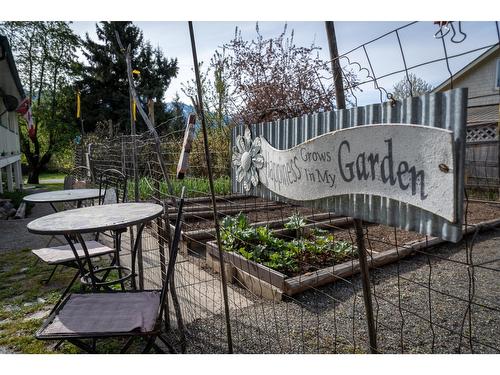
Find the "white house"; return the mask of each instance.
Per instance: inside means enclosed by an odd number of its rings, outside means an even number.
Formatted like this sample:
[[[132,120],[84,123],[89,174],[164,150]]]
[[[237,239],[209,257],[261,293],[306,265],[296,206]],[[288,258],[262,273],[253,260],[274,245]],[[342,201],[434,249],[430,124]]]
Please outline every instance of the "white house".
[[[467,130],[467,139],[465,161],[465,182],[467,187],[500,191],[500,152],[499,129],[500,81],[500,45],[498,44],[486,51],[455,74],[452,79],[453,88],[468,87]],[[432,90],[436,92],[450,90],[451,85],[450,78]]]
[[[20,81],[11,50],[10,46],[6,37],[0,35],[0,193],[3,193],[4,187],[9,191],[16,189],[22,189],[22,183],[20,140],[16,100],[18,104],[26,97]]]
[[[500,45],[498,44],[486,51],[459,71],[453,75],[452,83],[454,88],[468,87],[468,103],[467,120],[468,130],[467,134],[469,142],[482,141],[498,139],[499,106],[500,100]],[[451,84],[450,79],[448,79],[436,87],[432,92],[442,92],[450,89]]]

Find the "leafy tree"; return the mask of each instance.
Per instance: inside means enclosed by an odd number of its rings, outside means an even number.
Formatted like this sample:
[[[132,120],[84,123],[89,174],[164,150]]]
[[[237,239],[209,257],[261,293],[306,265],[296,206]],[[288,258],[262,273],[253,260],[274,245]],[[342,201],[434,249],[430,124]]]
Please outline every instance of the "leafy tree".
[[[141,30],[131,22],[101,22],[96,25],[97,41],[93,41],[87,33],[84,43],[84,55],[88,62],[84,69],[83,79],[80,83],[82,92],[82,110],[86,130],[92,131],[98,122],[111,120],[123,131],[129,130],[130,114],[129,90],[127,80],[126,63],[117,43],[116,36],[117,31],[125,48],[130,45],[133,68],[140,72],[135,78],[139,94],[144,105],[151,99],[155,101],[155,119],[157,124],[167,121],[173,115],[166,113],[163,96],[171,81],[178,74],[177,59],[167,59],[160,48],[153,48],[149,42],[145,41]],[[147,129],[139,115],[137,121],[137,130]]]
[[[236,29],[234,38],[223,46],[227,54],[227,82],[233,91],[231,97],[233,115],[236,121],[241,121],[247,124],[251,124],[298,116],[308,113],[334,109],[335,93],[328,62],[321,59],[317,51],[321,49],[313,44],[307,47],[297,46],[294,41],[294,31],[288,37],[286,24],[283,31],[278,37],[266,39],[261,35],[257,23],[256,28],[257,38],[250,41],[243,40],[240,30]],[[344,75],[348,86],[356,80],[352,73],[348,72]]]
[[[408,73],[408,80],[406,77],[393,86],[393,95],[394,99],[398,100],[402,100],[409,97],[414,97],[422,95],[431,91],[433,86],[424,80],[418,77],[412,73]]]
[[[231,113],[230,89],[228,77],[228,73],[227,56],[223,53],[216,51],[209,64],[206,69],[202,69],[204,64],[200,62],[200,76],[205,118],[207,123],[209,143],[211,151],[211,160],[214,167],[213,172],[215,177],[226,176],[230,173],[230,129],[233,123]],[[190,158],[190,165],[202,167],[200,168],[191,168],[191,174],[198,176],[205,177],[209,174],[205,167],[204,152],[202,137],[198,135],[193,143],[193,148]],[[196,81],[194,79],[182,85],[182,91],[191,101],[194,108],[198,108]]]
[[[81,69],[75,53],[80,45],[80,39],[72,30],[67,22],[16,22],[1,23],[1,30],[9,37],[23,86],[27,88],[28,97],[32,100],[32,109],[35,122],[35,136],[31,139],[26,135],[26,126],[21,126],[21,148],[27,160],[29,169],[28,183],[38,183],[40,173],[50,160],[54,153],[63,148],[68,147],[77,130],[74,120],[74,91],[72,86]]]
[[[205,114],[209,128],[216,127],[223,130],[230,122],[230,109],[231,105],[230,96],[230,88],[228,66],[228,58],[223,49],[222,53],[216,50],[212,57],[209,64],[205,70],[203,70],[203,62],[199,63],[200,76]],[[197,88],[195,79],[186,83],[182,84],[182,91],[191,101],[194,108],[198,108],[197,99]]]

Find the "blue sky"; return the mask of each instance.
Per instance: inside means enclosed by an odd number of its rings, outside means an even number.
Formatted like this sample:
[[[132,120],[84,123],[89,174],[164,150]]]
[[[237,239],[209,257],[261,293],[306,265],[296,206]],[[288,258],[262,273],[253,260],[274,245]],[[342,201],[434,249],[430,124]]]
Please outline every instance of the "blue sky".
[[[143,30],[145,39],[149,40],[154,46],[160,46],[167,57],[178,57],[179,74],[168,89],[165,99],[169,102],[177,91],[183,100],[181,84],[193,78],[191,49],[187,21],[136,21],[135,23]],[[439,28],[430,21],[424,21],[400,30],[399,34],[407,65],[412,66],[428,61],[441,58],[445,55],[441,41],[433,36]],[[242,31],[243,39],[256,38],[255,21],[200,21],[194,23],[194,27],[199,60],[208,62],[216,49],[232,39],[236,26]],[[350,50],[409,22],[366,21],[360,22],[336,21],[335,25],[340,55]],[[449,56],[498,42],[497,30],[494,21],[462,21],[462,30],[468,37],[461,43],[451,43],[451,33],[445,37],[447,52]],[[396,35],[394,33],[366,46],[367,52],[376,77],[405,68],[403,62]],[[324,21],[294,22],[287,22],[289,33],[293,28],[296,45],[308,46],[312,43],[322,48],[320,54],[326,61],[329,57]],[[415,74],[435,86],[449,77],[445,62],[440,62],[412,70]],[[357,101],[360,106],[380,101],[380,93],[370,83],[362,86],[363,92],[356,92]],[[261,21],[258,26],[264,38],[278,36],[282,31],[286,21]],[[453,74],[481,54],[483,50],[458,58],[450,59],[450,66]],[[77,22],[72,25],[76,32],[83,36],[88,32],[91,38],[95,38],[95,22]],[[358,61],[363,67],[370,68],[362,48],[348,55],[351,61]],[[379,85],[390,91],[395,83],[404,77],[403,73],[380,80]],[[364,81],[368,77],[362,72],[357,75],[359,80]]]

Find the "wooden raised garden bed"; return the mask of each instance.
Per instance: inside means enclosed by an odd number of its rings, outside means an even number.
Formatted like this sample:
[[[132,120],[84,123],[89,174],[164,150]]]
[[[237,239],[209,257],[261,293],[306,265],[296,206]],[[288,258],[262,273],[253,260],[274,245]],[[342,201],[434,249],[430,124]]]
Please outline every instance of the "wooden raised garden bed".
[[[343,218],[338,220],[333,213],[326,213],[313,209],[279,202],[269,201],[251,196],[234,195],[223,197],[217,197],[217,207],[220,219],[240,213],[246,214],[252,226],[266,225],[270,228],[281,228],[289,216],[296,212],[301,213],[311,226],[348,225],[350,219]],[[190,255],[201,257],[205,255],[206,243],[216,238],[211,201],[207,198],[193,198],[188,201],[183,214],[183,227],[180,246],[180,252],[185,255]],[[175,211],[172,207],[169,211],[171,219],[175,220]]]
[[[227,280],[232,280],[246,288],[256,295],[271,300],[281,300],[283,294],[291,296],[309,289],[319,287],[351,276],[359,272],[359,264],[356,251],[354,259],[295,276],[288,276],[259,263],[247,259],[240,254],[224,251],[225,269]],[[430,237],[426,239],[424,235],[417,233],[404,231],[381,225],[369,225],[367,246],[369,251],[367,255],[367,260],[369,267],[379,267],[399,260],[418,250],[445,242],[438,238]],[[468,226],[464,228],[464,235],[472,233],[477,230],[489,229],[500,225],[500,210],[493,205],[482,205],[469,203]],[[216,272],[220,272],[219,253],[217,243],[213,240],[206,243],[206,265]],[[335,229],[335,239],[353,241],[354,234],[352,229]],[[277,229],[275,234],[286,233],[285,229]],[[394,243],[395,232],[398,239],[397,248]],[[345,218],[337,219],[346,222]]]
[[[247,259],[237,253],[224,251],[224,255],[226,279],[235,281],[242,285],[256,295],[266,299],[280,301],[282,298],[283,294],[290,296],[311,288],[321,286],[332,282],[340,278],[345,278],[359,271],[359,267],[358,260],[350,260],[337,265],[332,266],[300,275],[291,277],[263,265]],[[206,263],[214,272],[220,272],[219,250],[216,241],[211,241],[206,244]],[[369,255],[366,259],[370,259]]]

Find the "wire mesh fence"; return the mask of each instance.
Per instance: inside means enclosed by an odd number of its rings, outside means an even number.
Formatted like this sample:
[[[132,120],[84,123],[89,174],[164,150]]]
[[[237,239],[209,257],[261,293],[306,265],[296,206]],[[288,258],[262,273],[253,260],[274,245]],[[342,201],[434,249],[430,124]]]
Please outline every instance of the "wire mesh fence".
[[[366,353],[370,351],[353,220],[331,211],[234,192],[231,177],[231,138],[229,134],[221,135],[212,128],[208,144],[213,170],[218,217],[214,219],[203,142],[200,136],[195,139],[190,156],[190,167],[184,180],[176,180],[176,168],[182,145],[182,131],[160,136],[162,154],[167,167],[166,176],[162,171],[151,133],[134,136],[97,137],[82,144],[78,162],[91,168],[95,177],[105,169],[115,168],[128,176],[128,200],[150,201],[164,204],[166,216],[149,224],[143,233],[137,265],[139,286],[146,288],[158,287],[165,276],[164,270],[169,258],[168,244],[176,214],[176,203],[182,186],[187,187],[181,243],[168,308],[167,328],[173,346],[191,353],[226,353],[231,340],[235,353]],[[378,351],[384,353],[500,353],[500,310],[498,226],[500,222],[500,206],[494,203],[471,201],[466,194],[464,205],[464,230],[467,234],[459,244],[444,243],[441,239],[366,221],[363,228],[373,301]],[[381,85],[383,79],[396,74],[405,74],[421,65],[408,66],[399,28],[341,55],[340,60],[367,70],[369,78],[357,85],[373,84],[382,101],[393,98]],[[401,52],[403,66],[400,70],[376,76],[367,47],[388,36],[395,37]],[[484,177],[476,170],[483,168],[486,180],[494,185],[499,171],[489,164],[494,158],[494,151],[476,151],[472,142],[467,149],[468,182]],[[452,58],[490,48],[491,44],[448,53],[444,30],[439,28],[444,57],[432,58],[424,64],[443,62],[448,66]],[[123,260],[127,259],[134,236],[134,229],[123,235]],[[221,223],[223,249],[217,249],[215,219]],[[458,25],[452,32],[455,45],[462,31]],[[367,59],[364,63],[354,62],[354,55],[359,52]],[[224,297],[221,272],[226,275],[227,298]],[[347,87],[346,91],[357,101],[355,87]],[[222,250],[225,258],[224,267],[218,262]],[[225,304],[229,313],[227,325]],[[450,87],[454,77],[450,73]],[[494,144],[498,153],[498,139]]]
[[[297,241],[295,230],[285,227],[294,214],[299,214],[303,221],[301,228],[308,236],[334,236],[335,242],[344,243],[347,249],[342,259],[301,259],[299,270],[276,271],[266,266],[257,269],[243,259],[228,256],[225,270],[228,281],[228,302],[234,351],[241,353],[360,353],[369,351],[358,260],[353,251],[356,245],[352,219],[313,208],[233,193],[222,183],[216,195],[220,221],[243,213],[248,221],[248,228],[270,228],[279,241],[290,243]],[[495,280],[498,271],[497,232],[481,235],[477,234],[475,224],[487,222],[493,225],[498,218],[499,211],[497,206],[472,201],[466,206],[467,223],[474,236],[458,244],[435,247],[436,239],[382,225],[366,223],[364,229],[369,263],[372,267],[371,276],[379,351],[391,353],[398,352],[499,352],[500,346],[496,332],[500,324],[498,284]],[[138,180],[139,200],[157,202],[167,205],[170,221],[159,219],[146,227],[138,260],[139,284],[145,288],[159,287],[164,275],[162,265],[168,262],[168,227],[172,228],[176,210],[171,198],[178,198],[181,183],[187,187],[187,195],[180,252],[176,266],[174,299],[169,300],[169,326],[173,344],[190,352],[209,353],[223,353],[227,351],[227,336],[218,260],[212,208],[207,185],[201,177],[187,176],[184,183],[175,179],[176,158],[180,149],[178,135],[173,134],[162,137],[162,145],[174,194],[170,194],[152,146],[153,140],[145,134],[136,138],[138,161],[135,182],[130,136],[123,136],[92,145],[89,161],[97,177],[102,170],[113,168],[124,171],[129,179],[128,200],[135,200],[135,184]],[[134,233],[133,229],[122,237],[124,260],[128,258]],[[192,170],[203,174],[203,165],[192,166]],[[256,244],[248,238],[240,239],[251,247]],[[480,251],[471,246],[473,242],[480,244]]]

